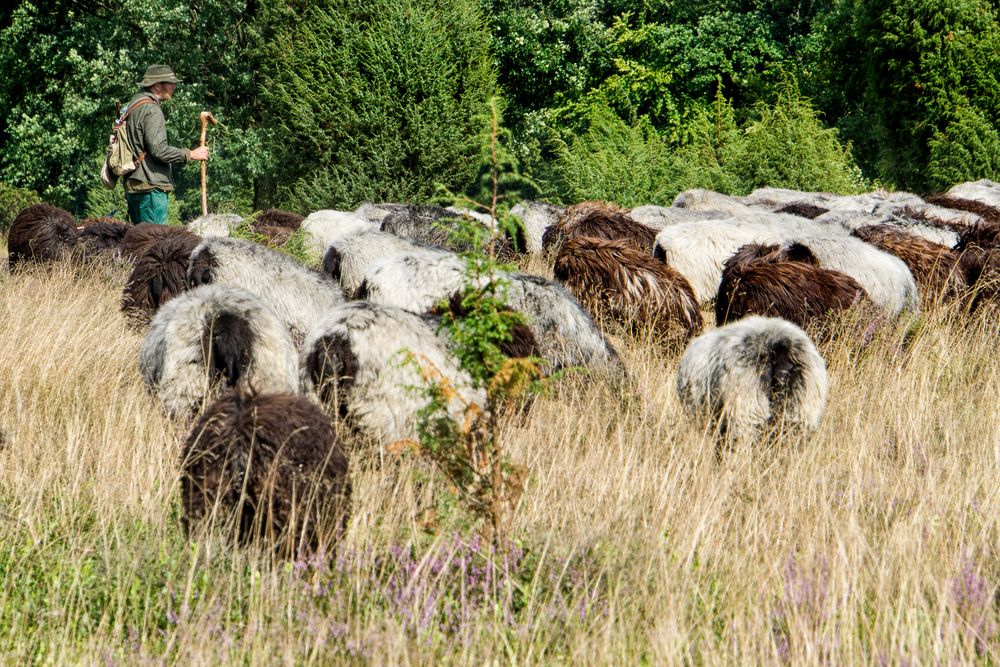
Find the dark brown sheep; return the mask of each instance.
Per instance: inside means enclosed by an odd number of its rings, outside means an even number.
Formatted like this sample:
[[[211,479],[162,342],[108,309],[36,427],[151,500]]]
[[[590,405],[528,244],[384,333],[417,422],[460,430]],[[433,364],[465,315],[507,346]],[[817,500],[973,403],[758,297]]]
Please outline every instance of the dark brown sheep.
[[[928,203],[950,209],[965,211],[979,216],[984,222],[997,225],[1000,225],[1000,209],[979,201],[951,197],[945,194],[938,194],[930,197],[926,200]]]
[[[892,225],[867,225],[853,230],[853,235],[899,258],[907,265],[918,285],[925,296],[955,298],[965,293],[967,286],[963,273],[957,268],[958,254],[945,246],[933,242]]]
[[[789,247],[790,253],[782,252],[778,246],[747,244],[725,263],[716,302],[716,323],[720,326],[752,314],[786,319],[804,328],[817,317],[848,308],[858,301],[866,298],[865,290],[851,277],[841,272],[822,268],[809,261],[791,261],[786,258],[797,256],[810,259],[800,251],[808,249],[796,243]]]
[[[805,202],[792,202],[776,210],[776,213],[788,214],[809,219],[813,219],[828,212],[829,209]]]
[[[567,239],[578,237],[587,237],[610,240],[623,240],[632,244],[641,251],[652,254],[656,234],[655,230],[640,223],[629,217],[626,211],[602,202],[586,201],[569,207],[556,225],[548,228],[543,235],[542,242],[543,249],[547,250],[555,248]]]
[[[191,254],[200,241],[199,237],[192,233],[170,235],[153,242],[137,260],[123,290],[122,307],[123,313],[141,323],[147,323],[160,306],[187,289],[186,275]]]
[[[192,430],[183,447],[181,483],[185,527],[190,531],[196,524],[213,519],[232,527],[239,542],[245,544],[257,539],[275,549],[281,557],[295,557],[304,551],[329,550],[343,533],[350,511],[351,485],[346,457],[325,414],[316,404],[300,396],[285,394],[247,395],[232,389],[207,409]]]
[[[260,233],[258,228],[263,227],[280,227],[291,231],[295,231],[299,229],[305,217],[292,212],[276,209],[271,209],[258,216],[252,223],[252,228]]]
[[[969,287],[966,307],[971,311],[975,311],[987,303],[1000,304],[1000,248],[987,248],[977,245],[972,245],[960,254],[959,267]]]
[[[958,241],[955,247],[955,251],[960,253],[968,249],[975,247],[986,249],[993,248],[1000,248],[1000,223],[986,222],[981,222],[969,226],[960,232]]]
[[[71,214],[60,208],[47,204],[35,204],[24,209],[15,218],[9,230],[7,245],[9,256],[9,265],[12,270],[18,266],[31,262],[46,262],[58,260],[73,250],[78,236],[75,220]]]
[[[601,314],[635,331],[648,328],[664,337],[686,339],[701,331],[703,322],[693,290],[686,278],[625,239],[611,240],[586,236],[566,239],[555,260],[554,274],[596,318]]]
[[[88,218],[81,222],[82,228],[78,230],[77,250],[86,258],[95,258],[102,255],[112,255],[121,252],[121,244],[130,226],[120,220],[112,218]]]
[[[140,223],[129,228],[122,241],[122,255],[136,260],[144,255],[147,249],[155,242],[165,238],[179,235],[199,239],[201,238],[183,226],[173,225],[163,225],[147,223]]]
[[[260,226],[254,225],[253,231],[257,234],[264,237],[265,245],[272,247],[283,246],[289,239],[294,230],[280,226]]]

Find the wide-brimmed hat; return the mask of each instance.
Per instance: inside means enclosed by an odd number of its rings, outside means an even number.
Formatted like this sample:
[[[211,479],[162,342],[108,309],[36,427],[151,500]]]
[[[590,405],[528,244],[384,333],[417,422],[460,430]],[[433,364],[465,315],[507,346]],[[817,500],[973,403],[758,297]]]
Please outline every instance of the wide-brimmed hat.
[[[172,69],[167,65],[159,64],[155,64],[149,66],[145,72],[144,78],[138,85],[143,88],[149,87],[157,83],[162,82],[180,83],[181,81],[174,73]]]

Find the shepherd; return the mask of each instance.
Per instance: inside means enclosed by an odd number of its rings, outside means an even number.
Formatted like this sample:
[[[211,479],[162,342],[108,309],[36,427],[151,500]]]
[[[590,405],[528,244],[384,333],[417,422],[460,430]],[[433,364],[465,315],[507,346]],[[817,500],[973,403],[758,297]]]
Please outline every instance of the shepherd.
[[[169,145],[161,102],[171,99],[180,80],[169,66],[155,63],[147,68],[143,80],[138,84],[141,90],[121,113],[129,113],[126,131],[129,143],[136,158],[137,168],[129,175],[124,184],[128,206],[128,218],[134,225],[142,222],[166,224],[168,212],[168,192],[173,192],[172,165],[207,160],[210,151],[205,145],[192,149],[179,148]]]

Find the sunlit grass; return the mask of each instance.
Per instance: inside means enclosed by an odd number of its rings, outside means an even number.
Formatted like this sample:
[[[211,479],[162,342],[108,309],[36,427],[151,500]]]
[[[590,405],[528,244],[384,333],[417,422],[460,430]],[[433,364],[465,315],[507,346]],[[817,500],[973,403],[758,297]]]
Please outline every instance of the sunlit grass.
[[[410,458],[386,459],[355,451],[353,517],[339,553],[329,559],[285,563],[211,533],[187,537],[180,528],[178,452],[188,426],[168,421],[143,387],[136,363],[142,333],[129,329],[118,310],[123,275],[59,267],[0,278],[0,654],[10,663],[243,663],[373,661],[379,663],[735,663],[924,664],[998,662],[1000,620],[994,598],[1000,578],[998,465],[1000,428],[997,319],[970,320],[942,306],[911,321],[867,331],[850,327],[821,348],[831,374],[831,401],[819,432],[806,441],[780,441],[715,457],[714,441],[684,419],[673,387],[679,352],[615,338],[632,379],[626,392],[593,381],[569,379],[504,426],[506,448],[531,471],[514,526],[515,543],[506,561],[491,554],[429,468]]]

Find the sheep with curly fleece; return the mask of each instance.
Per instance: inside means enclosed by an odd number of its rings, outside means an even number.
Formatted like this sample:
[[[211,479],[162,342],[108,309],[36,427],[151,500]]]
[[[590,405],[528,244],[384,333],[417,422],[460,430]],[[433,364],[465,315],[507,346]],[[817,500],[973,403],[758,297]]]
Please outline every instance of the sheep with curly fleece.
[[[328,310],[343,302],[340,286],[331,277],[305,267],[286,255],[247,240],[236,238],[209,237],[203,240],[192,252],[187,274],[187,281],[190,287],[208,284],[218,284],[242,288],[258,296],[288,329],[296,342],[301,342],[309,331],[321,320]]]
[[[317,405],[303,397],[277,393],[251,393],[232,389],[211,405],[193,427],[181,450],[181,486],[184,527],[190,532],[205,522],[230,528],[239,543],[257,542],[275,550],[281,558],[296,558],[305,552],[330,551],[343,533],[350,513],[351,485],[347,458],[327,417]]]
[[[255,295],[241,289],[217,285],[207,285],[186,292],[164,304],[154,316],[140,351],[139,365],[146,384],[171,416],[181,416],[198,410],[219,388],[242,384],[261,392],[296,393],[299,389],[298,353],[284,325]]]
[[[744,246],[725,263],[715,306],[716,322],[718,326],[753,315],[784,318],[802,327],[868,300],[863,287],[847,274],[818,266],[818,261],[806,247],[796,244],[783,248],[777,245],[748,244]]]
[[[121,244],[121,251],[123,256],[134,261],[143,256],[153,244],[165,238],[177,236],[184,236],[190,239],[196,239],[200,241],[201,237],[182,226],[170,225],[163,225],[148,223],[141,223],[129,227],[123,237]]]
[[[709,331],[691,342],[680,361],[676,383],[679,398],[688,415],[705,427],[716,429],[724,438],[739,441],[754,441],[770,428],[784,426],[809,432],[817,428],[825,410],[829,391],[829,382],[825,363],[808,336],[797,326],[783,319],[754,316]]]
[[[194,234],[178,234],[165,237],[149,245],[143,255],[134,262],[133,267],[124,287],[121,307],[124,314],[138,324],[146,324],[162,305],[186,290],[188,286],[186,276],[191,254],[202,240]]]
[[[73,216],[63,209],[47,204],[35,204],[20,211],[13,221],[8,233],[7,244],[9,266],[11,270],[29,263],[44,263],[58,260],[68,256],[73,250],[77,242],[78,234]]]

